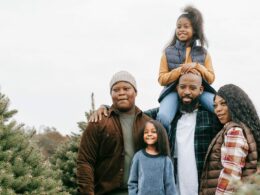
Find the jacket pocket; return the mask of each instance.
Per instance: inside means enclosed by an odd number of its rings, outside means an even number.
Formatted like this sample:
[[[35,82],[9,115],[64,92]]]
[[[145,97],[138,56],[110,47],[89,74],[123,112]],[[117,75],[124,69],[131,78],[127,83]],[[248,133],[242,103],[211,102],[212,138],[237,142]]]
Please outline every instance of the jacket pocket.
[[[117,149],[117,148],[120,143],[120,138],[118,133],[112,132],[103,132],[101,136],[102,138],[99,150],[100,157],[102,158],[106,158],[114,155]]]

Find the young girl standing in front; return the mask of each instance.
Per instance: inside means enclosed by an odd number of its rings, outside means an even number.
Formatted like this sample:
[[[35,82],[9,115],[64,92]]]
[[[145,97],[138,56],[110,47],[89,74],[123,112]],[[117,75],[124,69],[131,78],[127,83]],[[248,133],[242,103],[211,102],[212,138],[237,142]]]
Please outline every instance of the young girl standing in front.
[[[175,195],[176,193],[174,178],[173,167],[172,161],[169,157],[169,144],[167,135],[166,131],[160,123],[154,120],[151,120],[146,123],[141,135],[140,140],[141,145],[143,149],[137,152],[134,156],[132,161],[128,183],[128,189],[129,195],[147,195],[145,194],[154,195]]]
[[[173,38],[169,45],[167,46],[161,59],[158,82],[163,86],[165,86],[159,98],[160,106],[157,118],[164,126],[168,130],[170,129],[170,125],[177,111],[178,105],[178,94],[174,91],[177,81],[181,74],[184,74],[189,71],[192,71],[202,76],[205,89],[203,94],[200,97],[200,102],[205,108],[213,113],[214,112],[213,103],[214,95],[209,92],[214,92],[214,89],[209,86],[213,82],[215,78],[210,55],[204,47],[207,43],[203,30],[203,19],[199,10],[191,6],[187,6],[184,10],[183,14],[180,15],[177,21],[175,33]]]

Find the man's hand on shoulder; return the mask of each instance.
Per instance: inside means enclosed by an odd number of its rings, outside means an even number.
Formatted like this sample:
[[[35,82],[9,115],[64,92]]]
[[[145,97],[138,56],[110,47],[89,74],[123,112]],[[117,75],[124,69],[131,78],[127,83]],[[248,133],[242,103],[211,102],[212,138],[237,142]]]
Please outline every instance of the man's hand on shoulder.
[[[89,119],[89,122],[93,122],[95,123],[102,119],[103,115],[106,117],[108,116],[108,110],[106,106],[102,105],[97,109],[97,110],[92,113]]]

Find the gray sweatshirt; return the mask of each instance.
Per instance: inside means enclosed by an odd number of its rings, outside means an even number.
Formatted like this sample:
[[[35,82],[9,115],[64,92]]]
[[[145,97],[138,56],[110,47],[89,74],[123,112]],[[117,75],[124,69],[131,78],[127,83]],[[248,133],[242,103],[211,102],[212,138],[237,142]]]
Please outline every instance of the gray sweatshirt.
[[[156,155],[149,155],[144,149],[137,152],[134,156],[132,161],[130,173],[128,183],[128,189],[129,195],[177,195],[176,190],[173,171],[173,165],[171,160],[168,156]]]

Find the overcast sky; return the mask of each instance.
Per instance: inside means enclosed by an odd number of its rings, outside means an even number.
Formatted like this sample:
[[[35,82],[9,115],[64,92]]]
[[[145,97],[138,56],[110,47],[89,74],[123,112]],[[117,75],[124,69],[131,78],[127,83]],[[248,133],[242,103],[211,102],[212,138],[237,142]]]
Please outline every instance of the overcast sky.
[[[84,112],[89,110],[91,106],[90,99],[91,92],[94,92],[96,107],[102,103],[111,104],[111,100],[109,92],[109,82],[113,74],[120,70],[127,70],[136,76],[138,88],[137,104],[142,110],[158,106],[157,98],[162,88],[157,82],[160,59],[164,47],[173,35],[177,18],[182,13],[181,9],[187,4],[191,4],[198,8],[203,14],[205,23],[204,25],[206,36],[209,41],[209,51],[211,55],[216,76],[213,86],[217,89],[224,84],[233,83],[240,86],[250,95],[259,112],[260,104],[260,65],[259,61],[260,27],[259,0],[246,1],[238,0],[220,0],[216,1],[200,0],[193,1],[183,0],[30,0],[0,0],[0,80],[1,92],[7,95],[11,101],[11,107],[19,111],[15,118],[19,122],[38,129],[44,126],[55,127],[63,134],[70,134],[70,132],[78,132],[77,122],[85,120]]]

